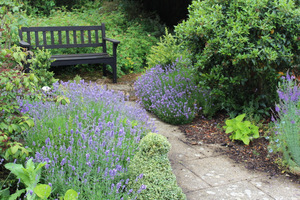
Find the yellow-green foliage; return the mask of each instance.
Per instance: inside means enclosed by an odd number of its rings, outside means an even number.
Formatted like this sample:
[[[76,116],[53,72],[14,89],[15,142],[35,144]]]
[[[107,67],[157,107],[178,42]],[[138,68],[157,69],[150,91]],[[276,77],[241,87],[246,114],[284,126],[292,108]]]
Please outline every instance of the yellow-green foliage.
[[[136,191],[140,188],[141,184],[145,184],[147,188],[138,195],[137,199],[142,200],[156,200],[160,199],[165,200],[182,200],[187,198],[180,187],[177,184],[175,175],[172,172],[171,166],[167,154],[170,149],[171,145],[164,136],[154,133],[148,133],[141,141],[139,145],[139,150],[131,162],[129,166],[129,171],[131,178],[134,181],[129,182],[129,187]],[[136,181],[134,179],[143,173],[143,178]]]

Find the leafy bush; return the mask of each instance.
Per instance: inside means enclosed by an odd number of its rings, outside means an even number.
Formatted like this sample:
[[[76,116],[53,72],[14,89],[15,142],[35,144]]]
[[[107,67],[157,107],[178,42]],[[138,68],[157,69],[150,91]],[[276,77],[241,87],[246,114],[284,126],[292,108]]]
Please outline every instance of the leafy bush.
[[[143,109],[133,108],[129,106],[124,106],[124,95],[107,90],[102,86],[95,84],[87,84],[82,79],[78,85],[75,81],[72,83],[55,83],[52,90],[47,94],[56,91],[70,99],[70,103],[65,105],[58,105],[53,102],[29,101],[23,104],[24,109],[28,108],[28,113],[35,121],[35,127],[26,132],[26,136],[25,140],[27,145],[32,148],[35,153],[34,162],[47,162],[43,173],[45,182],[50,182],[53,186],[53,198],[57,194],[61,197],[70,187],[80,193],[79,199],[120,199],[123,195],[124,199],[132,192],[127,186],[128,182],[127,168],[136,151],[139,141],[147,132],[152,131],[153,127],[149,122],[149,118]]]
[[[42,49],[38,49],[34,52],[34,56],[29,60],[28,61],[30,66],[29,66],[32,71],[38,78],[38,85],[41,87],[46,86],[50,86],[58,80],[53,77],[54,75],[54,73],[49,71],[50,67],[52,61],[48,60],[52,57],[51,56],[50,52],[46,49],[47,50]]]
[[[193,80],[188,72],[190,68],[179,67],[181,61],[178,61],[169,66],[163,67],[160,64],[150,69],[136,81],[134,86],[136,91],[136,95],[139,97],[142,104],[144,108],[152,112],[164,121],[173,124],[183,124],[188,123],[192,121],[199,110],[197,106],[201,99],[204,99],[203,93],[201,91],[195,84]]]
[[[264,0],[260,1],[252,0],[235,0],[231,1],[215,0],[206,0],[202,1],[194,1],[189,8],[189,19],[176,26],[175,31],[183,45],[191,52],[194,65],[198,69],[200,85],[207,87],[211,90],[213,94],[218,96],[219,102],[223,109],[239,112],[251,105],[254,107],[253,112],[260,114],[268,114],[269,108],[273,106],[277,96],[276,91],[278,72],[285,70],[299,64],[299,50],[300,40],[299,36],[300,24],[299,7],[294,6],[294,1],[290,0],[277,1],[273,0]]]
[[[21,12],[22,4],[18,2],[20,1],[10,0],[0,1],[0,49],[4,48],[5,49],[10,49],[13,44],[17,44],[19,38],[18,37],[18,30],[19,26],[23,25],[23,26],[27,24],[27,20],[22,11]]]
[[[156,46],[152,46],[149,54],[147,57],[147,61],[148,67],[153,67],[157,65],[161,65],[163,66],[170,65],[175,62],[178,58],[180,58],[188,63],[189,63],[188,55],[187,50],[182,50],[182,43],[179,43],[176,36],[174,36],[165,29],[165,34],[164,36],[160,38],[160,42],[158,42]]]
[[[283,164],[289,168],[291,172],[296,174],[300,174],[300,117],[300,93],[299,82],[295,80],[293,76],[291,77],[287,74],[285,78],[283,75],[283,83],[279,85],[278,89],[279,101],[275,108],[276,114],[276,121],[274,118],[273,120],[275,124],[275,131],[271,138],[271,144],[269,150],[271,152],[278,152],[282,153],[282,160]]]
[[[233,133],[230,135],[230,139],[235,140],[239,140],[243,141],[244,144],[249,145],[250,141],[255,138],[259,138],[259,133],[258,129],[260,129],[255,125],[251,124],[251,122],[249,121],[243,121],[243,120],[246,115],[244,114],[242,114],[233,119],[227,120],[226,121],[226,126],[223,126],[224,129],[226,129],[226,133]]]
[[[140,192],[137,199],[142,200],[155,199],[159,199],[164,200],[166,199],[179,200],[187,199],[185,195],[177,184],[175,175],[172,172],[171,166],[167,154],[170,149],[170,144],[167,139],[163,136],[155,133],[148,133],[140,142],[138,151],[131,162],[128,170],[132,178],[129,183],[129,187],[138,190],[140,186],[141,182],[145,185],[145,190]],[[143,179],[135,181],[134,178],[141,174],[143,174]]]

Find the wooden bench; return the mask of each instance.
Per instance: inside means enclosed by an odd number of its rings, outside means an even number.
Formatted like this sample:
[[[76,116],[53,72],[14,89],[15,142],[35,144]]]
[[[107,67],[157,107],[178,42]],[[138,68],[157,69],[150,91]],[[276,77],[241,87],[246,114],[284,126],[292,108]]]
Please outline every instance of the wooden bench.
[[[117,47],[120,41],[114,39],[106,38],[105,33],[105,25],[103,22],[100,26],[67,26],[45,27],[22,27],[19,30],[20,46],[29,50],[36,48],[54,49],[67,48],[95,47],[102,47],[102,52],[97,53],[77,54],[52,55],[51,60],[55,60],[51,64],[51,66],[61,66],[83,64],[104,64],[103,69],[103,75],[106,76],[107,74],[106,69],[106,65],[110,65],[112,67],[113,77],[113,82],[116,83],[117,81]],[[106,42],[112,42],[113,52],[112,56],[107,53],[107,49]]]

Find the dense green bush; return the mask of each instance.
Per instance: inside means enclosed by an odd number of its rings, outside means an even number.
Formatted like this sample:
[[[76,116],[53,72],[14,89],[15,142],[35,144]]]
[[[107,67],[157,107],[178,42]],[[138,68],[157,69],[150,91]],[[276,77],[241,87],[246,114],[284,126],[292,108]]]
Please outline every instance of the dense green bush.
[[[277,96],[276,92],[276,88],[278,80],[278,73],[299,65],[300,56],[300,40],[299,36],[300,32],[300,11],[299,7],[294,5],[294,1],[290,0],[284,0],[280,1],[272,0],[233,0],[229,1],[219,0],[205,0],[203,1],[194,1],[189,8],[189,19],[176,26],[175,31],[179,36],[184,45],[192,54],[192,60],[196,69],[199,71],[199,80],[201,86],[211,90],[213,95],[217,95],[220,105],[229,112],[234,111],[240,112],[243,110],[260,114],[266,114],[270,106],[273,106]]]
[[[17,1],[13,0],[6,0],[0,2],[0,49],[4,48],[9,48],[18,42],[18,28],[22,25],[26,25],[27,21],[25,16],[22,10],[23,5]]]
[[[142,200],[152,200],[156,199],[167,200],[181,200],[186,199],[186,197],[182,190],[177,184],[175,175],[172,172],[171,166],[167,154],[170,149],[170,144],[164,136],[154,133],[148,133],[140,142],[139,146],[139,150],[134,157],[130,164],[128,169],[130,176],[134,178],[140,176],[140,174],[143,174],[143,178],[136,181],[134,180],[129,182],[129,187],[135,190],[139,189],[142,182],[147,188],[139,194],[137,199]]]
[[[91,0],[38,0],[40,1],[32,0],[26,0],[22,1],[24,2],[27,13],[28,14],[36,14],[41,15],[48,16],[52,13],[50,12],[54,12],[57,7],[63,7],[69,9],[69,10],[73,8],[79,8],[93,1]]]
[[[151,50],[147,57],[147,64],[150,68],[156,65],[161,65],[163,66],[170,65],[176,61],[177,59],[181,58],[181,60],[186,62],[187,66],[188,65],[190,64],[190,60],[188,58],[188,53],[186,49],[182,50],[182,43],[179,43],[176,36],[175,36],[170,33],[169,33],[167,29],[165,29],[165,34],[156,45],[151,47]]]

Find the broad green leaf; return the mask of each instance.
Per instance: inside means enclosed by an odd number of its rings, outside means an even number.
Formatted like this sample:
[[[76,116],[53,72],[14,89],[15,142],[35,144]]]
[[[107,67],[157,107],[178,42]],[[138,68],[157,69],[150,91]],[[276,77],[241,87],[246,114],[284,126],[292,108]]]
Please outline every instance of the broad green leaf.
[[[64,196],[64,200],[77,200],[78,198],[78,194],[75,190],[71,189],[67,190],[67,191]]]
[[[11,150],[12,154],[14,154],[18,151],[19,147],[20,146],[16,145],[12,147],[11,146]]]
[[[15,124],[11,124],[12,127],[14,131],[17,131],[21,128],[19,126]]]
[[[250,140],[249,137],[246,137],[242,138],[242,141],[245,143],[243,144],[249,145]]]
[[[225,134],[226,132],[227,134],[233,132],[234,128],[233,130],[233,127],[227,127]]]
[[[245,126],[250,127],[251,126],[251,122],[249,121],[244,121]]]
[[[38,185],[34,188],[34,190],[35,194],[42,199],[46,199],[50,196],[51,192],[51,187],[48,185],[44,184],[40,184]]]
[[[23,193],[27,191],[24,189],[21,190],[18,190],[16,193],[12,194],[9,198],[9,200],[15,200]]]
[[[238,116],[235,118],[236,121],[241,122],[244,118],[246,114],[242,114]]]
[[[5,188],[7,189],[0,190],[0,199],[8,199],[9,195],[10,197],[10,193],[9,189],[11,188]]]

